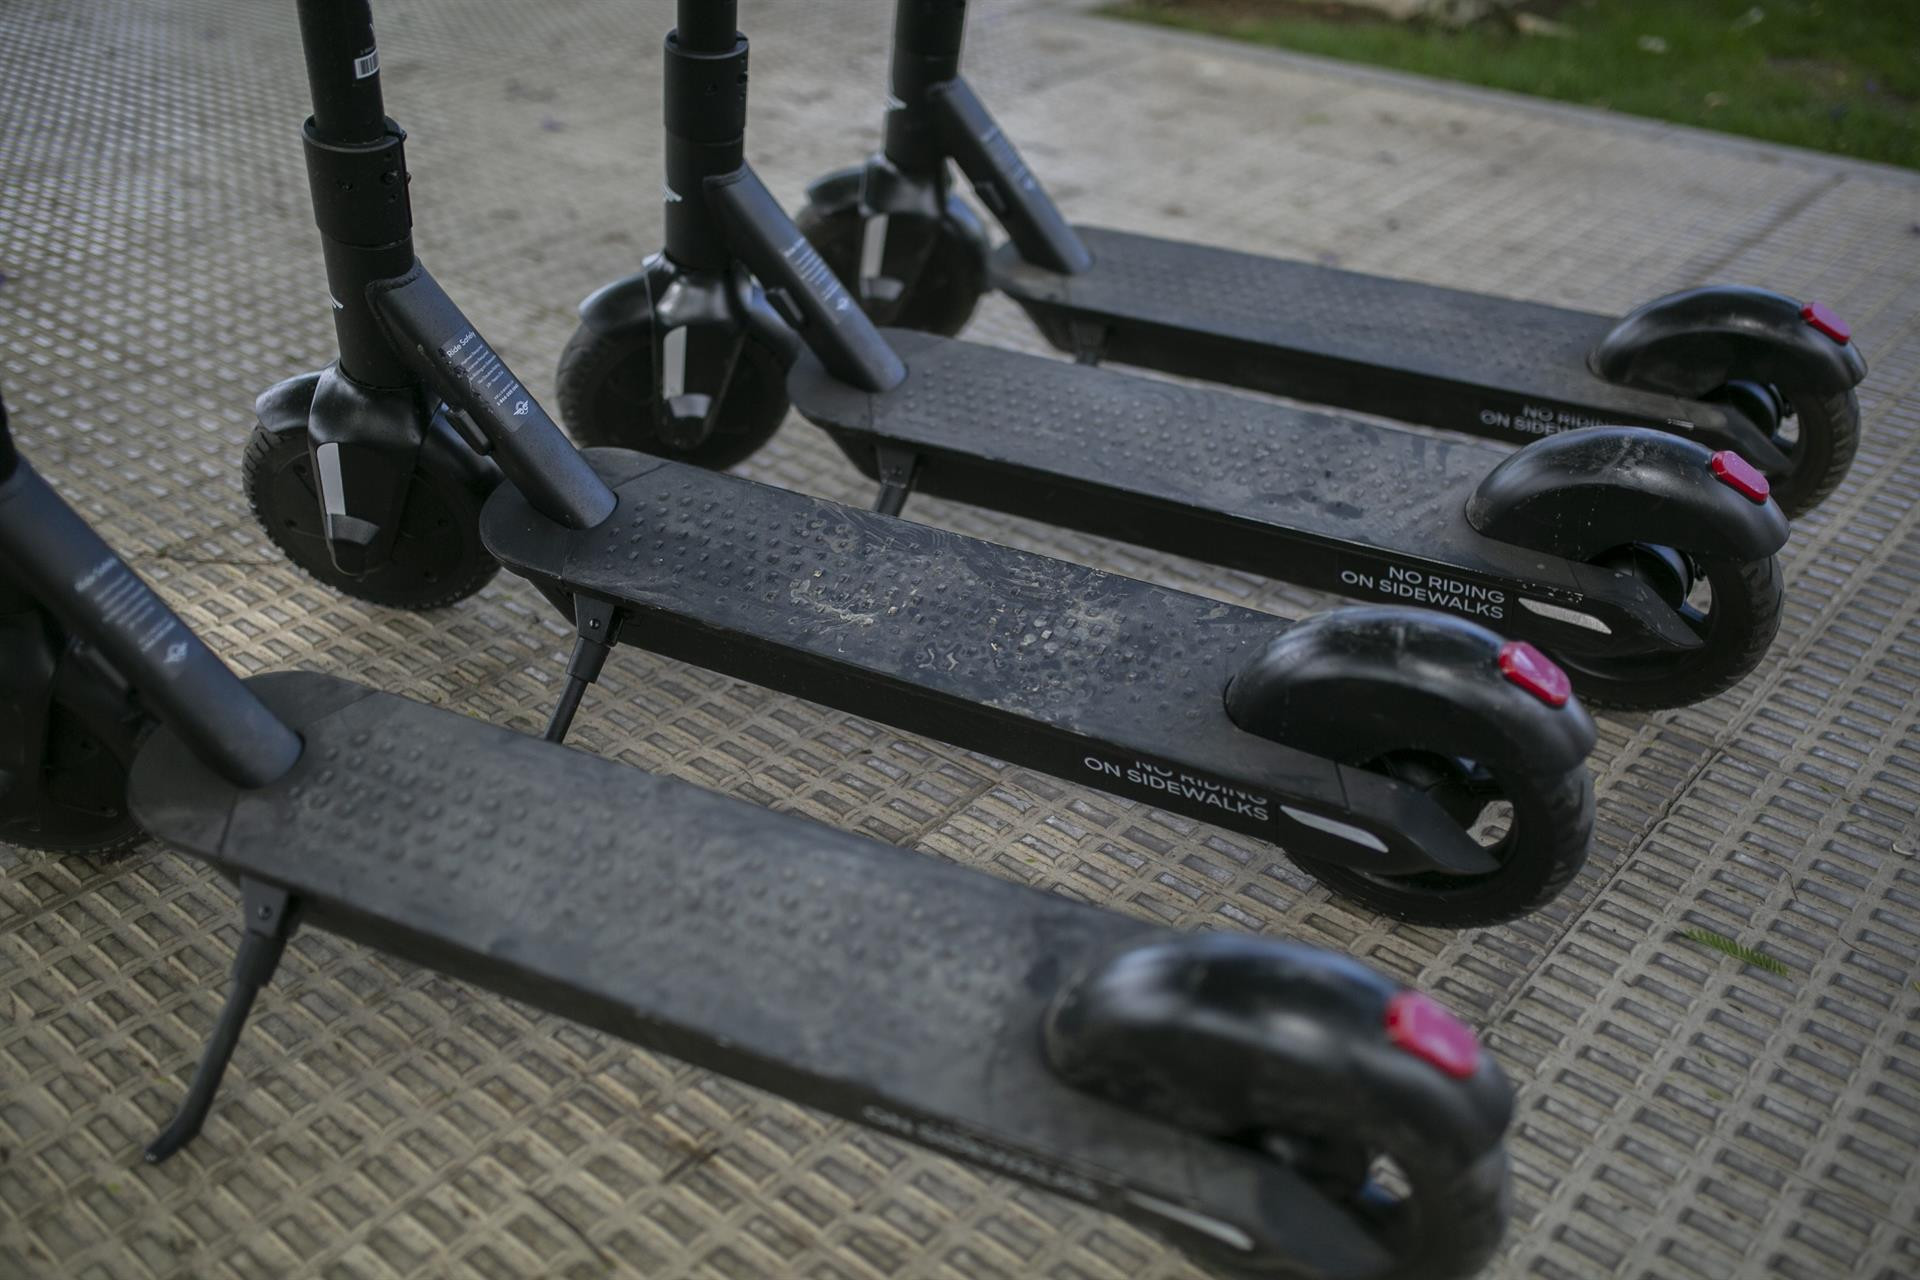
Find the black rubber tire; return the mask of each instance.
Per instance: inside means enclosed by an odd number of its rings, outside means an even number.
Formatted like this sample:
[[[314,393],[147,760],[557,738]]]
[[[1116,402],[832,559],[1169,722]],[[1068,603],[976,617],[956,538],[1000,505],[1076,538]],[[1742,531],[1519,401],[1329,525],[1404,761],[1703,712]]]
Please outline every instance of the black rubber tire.
[[[920,272],[906,286],[902,297],[883,314],[859,299],[876,323],[952,337],[967,325],[988,285],[985,258],[978,242],[950,218],[942,218],[934,230],[935,241]],[[859,298],[858,281],[866,221],[857,205],[843,205],[829,210],[809,203],[796,217],[796,225],[837,276]]]
[[[103,682],[91,687],[89,707],[78,707],[56,700],[50,710],[47,765],[40,790],[53,806],[33,815],[9,812],[0,801],[0,842],[49,854],[112,860],[141,845],[147,837],[127,809],[127,774],[144,729],[150,726],[131,691],[121,691]],[[71,652],[59,659],[64,663],[77,661]]]
[[[755,454],[775,433],[787,416],[786,366],[779,354],[749,337],[727,387],[714,432],[694,449],[680,449],[660,438],[653,366],[652,326],[636,325],[603,331],[582,324],[564,347],[556,377],[560,415],[569,434],[580,447],[616,447],[670,458],[712,470],[725,470]]]
[[[1391,1157],[1407,1178],[1408,1191],[1386,1228],[1378,1233],[1390,1236],[1394,1261],[1385,1269],[1367,1274],[1366,1280],[1461,1280],[1479,1274],[1502,1243],[1511,1210],[1509,1158],[1505,1145],[1497,1143],[1464,1168],[1413,1124],[1380,1111],[1344,1118],[1338,1142]],[[1278,1265],[1234,1268],[1234,1256],[1201,1249],[1226,1274],[1277,1280],[1283,1277],[1320,1275]],[[1362,1205],[1350,1210],[1363,1219],[1370,1216]]]
[[[1829,395],[1800,392],[1787,388],[1777,389],[1798,423],[1798,436],[1791,450],[1792,467],[1788,472],[1769,476],[1773,498],[1789,517],[1798,517],[1819,504],[1837,488],[1850,468],[1858,446],[1860,419],[1857,395],[1851,390]]]
[[[1784,605],[1783,579],[1776,557],[1753,563],[1696,562],[1698,573],[1710,584],[1714,598],[1702,647],[1679,653],[1613,658],[1555,654],[1555,660],[1568,672],[1582,700],[1622,710],[1655,710],[1691,704],[1721,693],[1743,680],[1762,660],[1778,630]]]
[[[1392,917],[1418,924],[1460,928],[1496,924],[1532,913],[1556,897],[1576,875],[1588,857],[1594,818],[1594,798],[1591,777],[1583,766],[1550,779],[1493,775],[1502,796],[1512,807],[1512,821],[1507,836],[1495,847],[1500,869],[1480,876],[1458,876],[1436,871],[1389,877],[1362,872],[1347,864],[1288,853],[1298,865],[1340,895]]]
[[[258,426],[249,439],[242,466],[243,483],[252,511],[269,539],[297,566],[317,580],[349,596],[379,605],[421,612],[450,606],[482,589],[500,569],[481,542],[477,520],[494,484],[474,457],[455,452],[465,446],[447,443],[437,431],[429,431],[418,458],[393,553],[386,565],[360,577],[339,572],[326,547],[307,437],[300,431],[275,433]]]

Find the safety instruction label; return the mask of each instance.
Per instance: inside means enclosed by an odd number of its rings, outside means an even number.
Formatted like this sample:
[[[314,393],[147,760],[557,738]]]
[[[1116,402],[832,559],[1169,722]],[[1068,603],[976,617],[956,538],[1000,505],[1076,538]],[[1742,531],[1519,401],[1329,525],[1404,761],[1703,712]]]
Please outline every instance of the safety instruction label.
[[[1267,821],[1270,811],[1270,798],[1174,768],[1138,759],[1125,764],[1088,754],[1082,761],[1083,767],[1105,779],[1118,780],[1148,791],[1217,808],[1233,815],[1257,821]]]
[[[1041,1161],[1025,1153],[1009,1149],[992,1140],[962,1131],[948,1124],[911,1117],[871,1104],[862,1108],[862,1118],[868,1124],[1003,1173],[1084,1201],[1097,1202],[1100,1189],[1089,1179],[1070,1170]]]
[[[1586,415],[1573,410],[1524,402],[1517,412],[1491,407],[1481,408],[1479,415],[1481,425],[1488,428],[1517,431],[1529,434],[1543,436],[1580,428],[1609,425],[1609,420]]]
[[[1419,606],[1441,609],[1471,617],[1498,620],[1504,617],[1508,601],[1507,593],[1501,588],[1450,575],[1426,572],[1412,567],[1388,564],[1377,568],[1342,568],[1339,578],[1342,589],[1350,594],[1375,596]]]
[[[116,557],[106,558],[74,583],[76,591],[94,605],[102,624],[131,638],[143,654],[163,645],[162,666],[175,667],[189,655],[185,631],[173,613],[162,604],[147,585]]]

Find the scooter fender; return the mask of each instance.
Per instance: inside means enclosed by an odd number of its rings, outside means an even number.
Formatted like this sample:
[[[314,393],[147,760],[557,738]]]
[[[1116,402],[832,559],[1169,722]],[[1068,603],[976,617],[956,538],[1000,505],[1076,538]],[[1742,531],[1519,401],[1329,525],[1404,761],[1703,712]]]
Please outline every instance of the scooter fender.
[[[833,170],[812,182],[806,189],[807,204],[829,215],[859,205],[867,163],[861,163]]]
[[[977,259],[983,274],[991,249],[991,238],[981,219],[968,204],[951,191],[944,177],[935,182],[901,173],[883,154],[873,156],[865,164],[834,170],[807,187],[808,204],[829,216],[856,207],[868,213],[947,222]]]
[[[654,309],[654,277],[670,266],[659,254],[647,260],[639,271],[599,287],[579,304],[578,313],[583,324],[598,333],[608,333],[651,322]]]
[[[1689,398],[1701,398],[1736,380],[1761,382],[1820,395],[1838,394],[1858,385],[1867,374],[1866,360],[1846,329],[1825,308],[1758,288],[1722,285],[1677,292],[1648,302],[1622,318],[1588,356],[1592,372],[1611,382]]]
[[[800,338],[769,304],[762,290],[743,267],[723,275],[695,276],[686,272],[661,254],[654,254],[636,273],[601,286],[581,302],[577,310],[583,325],[601,335],[644,326],[656,326],[662,331],[694,324],[739,325],[749,329],[790,365],[800,352]]]
[[[1318,615],[1281,633],[1232,678],[1226,692],[1227,713],[1241,729],[1349,765],[1364,765],[1389,753],[1411,749],[1469,758],[1497,771],[1551,778],[1582,764],[1597,740],[1593,722],[1552,665],[1527,646],[1526,668],[1561,686],[1549,696],[1529,690],[1507,673],[1521,649],[1473,622],[1441,614],[1395,606],[1345,608]]]
[[[282,435],[295,431],[305,433],[317,387],[323,371],[310,371],[283,380],[270,386],[257,397],[254,405],[255,415],[262,428],[275,435]]]
[[[1498,1143],[1512,1116],[1512,1088],[1495,1060],[1465,1025],[1432,999],[1404,989],[1345,956],[1265,939],[1215,933],[1138,945],[1099,961],[1055,996],[1043,1026],[1049,1066],[1070,1084],[1194,1132],[1240,1137],[1252,1134],[1340,1137],[1364,1123],[1414,1130],[1465,1166]]]
[[[1667,433],[1643,428],[1594,427],[1547,436],[1508,456],[1481,481],[1465,506],[1471,527],[1490,538],[1575,561],[1590,561],[1606,551],[1634,543],[1662,544],[1709,559],[1752,564],[1775,554],[1786,542],[1790,526],[1781,510],[1766,494],[1764,482],[1743,492],[1735,475],[1746,467],[1736,456],[1713,453],[1700,444]]]

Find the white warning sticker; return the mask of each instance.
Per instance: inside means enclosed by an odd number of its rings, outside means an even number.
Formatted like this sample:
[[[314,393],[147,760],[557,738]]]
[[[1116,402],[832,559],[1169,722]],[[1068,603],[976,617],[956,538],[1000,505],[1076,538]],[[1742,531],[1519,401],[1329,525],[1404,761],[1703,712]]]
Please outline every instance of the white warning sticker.
[[[1269,820],[1270,802],[1266,796],[1238,789],[1214,780],[1141,760],[1124,764],[1089,754],[1082,762],[1084,768],[1106,778],[1121,780],[1133,786],[1221,809],[1231,814],[1263,822]]]

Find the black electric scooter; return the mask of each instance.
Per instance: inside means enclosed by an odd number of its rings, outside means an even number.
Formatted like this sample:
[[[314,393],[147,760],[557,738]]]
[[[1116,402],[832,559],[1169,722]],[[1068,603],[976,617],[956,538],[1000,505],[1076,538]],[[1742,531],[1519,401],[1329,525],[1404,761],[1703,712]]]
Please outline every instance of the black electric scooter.
[[[1582,764],[1595,732],[1560,671],[1531,648],[1465,622],[1403,607],[1344,611],[1293,626],[1277,618],[651,456],[610,449],[579,455],[413,256],[401,131],[383,114],[367,4],[300,4],[316,112],[304,132],[340,340],[340,361],[265,392],[244,478],[262,527],[297,563],[362,598],[430,604],[492,572],[486,552],[535,584],[579,626],[569,682],[549,732],[559,738],[618,640],[1281,844],[1297,862],[1350,896],[1409,919],[1462,925],[1511,917],[1553,897],[1583,861],[1592,823],[1591,787]],[[816,327],[850,322],[890,357],[859,310],[800,287],[807,266],[772,257],[753,268],[786,288]],[[757,288],[743,269],[677,283],[666,303],[732,313]],[[790,223],[743,167],[714,187],[738,217]],[[711,77],[717,93],[743,91],[731,59],[669,60],[670,75]],[[463,440],[495,458],[507,481],[491,492]],[[712,15],[731,6],[691,4],[695,17]]]
[[[1225,1276],[1467,1277],[1489,1257],[1505,1226],[1510,1089],[1494,1060],[1444,1007],[1341,956],[1247,936],[1182,934],[871,842],[334,677],[285,671],[241,682],[15,451],[0,409],[0,564],[14,605],[89,646],[80,675],[158,719],[117,780],[138,823],[167,844],[237,880],[244,914],[228,998],[179,1112],[145,1154],[164,1161],[198,1135],[258,993],[268,984],[296,924],[306,923],[931,1149],[1109,1211],[1168,1236]],[[45,751],[40,723],[19,717],[0,728],[9,761]],[[40,699],[63,696],[42,671]]]
[[[1541,440],[1516,452],[1169,382],[930,335],[873,329],[817,253],[769,199],[743,158],[747,41],[731,31],[732,4],[706,4],[666,47],[667,247],[637,273],[590,296],[557,375],[563,416],[577,439],[718,464],[739,456],[777,427],[787,402],[776,379],[790,345],[745,276],[750,270],[804,344],[784,391],[882,489],[878,509],[897,514],[910,488],[1358,598],[1433,606],[1537,643],[1571,672],[1582,695],[1621,707],[1668,707],[1726,690],[1759,662],[1778,626],[1783,590],[1774,557],[1788,530],[1764,479],[1738,457],[1657,431],[1603,427]]]
[[[865,164],[832,173],[814,184],[797,223],[878,323],[957,334],[989,283],[1018,302],[1050,343],[1086,362],[1111,360],[1519,443],[1575,428],[1613,423],[1675,432],[1712,450],[1732,450],[1771,478],[1775,498],[1790,516],[1813,508],[1841,482],[1855,453],[1860,417],[1854,392],[1867,368],[1846,324],[1824,306],[1745,286],[1715,286],[1674,293],[1613,317],[1113,230],[1070,226],[959,72],[966,0],[898,0],[883,149]],[[951,160],[1010,237],[993,253],[979,218],[949,189]]]

